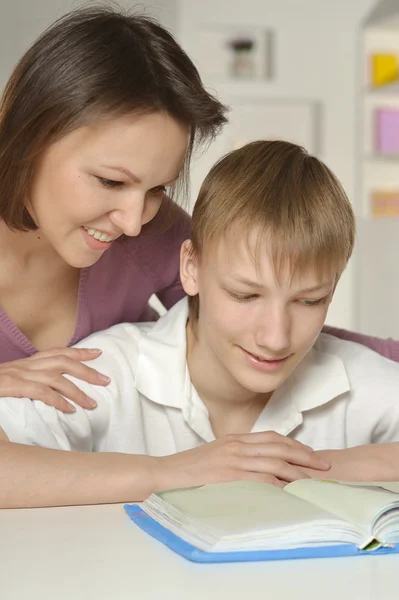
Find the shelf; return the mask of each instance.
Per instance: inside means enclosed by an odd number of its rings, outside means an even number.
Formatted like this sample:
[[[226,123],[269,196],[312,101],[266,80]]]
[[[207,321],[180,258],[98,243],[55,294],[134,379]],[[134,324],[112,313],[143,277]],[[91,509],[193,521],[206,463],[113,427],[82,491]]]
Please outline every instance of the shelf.
[[[391,84],[382,86],[370,87],[365,88],[364,92],[366,95],[374,97],[381,96],[383,97],[391,95],[399,95],[399,82]]]
[[[368,219],[387,218],[397,218],[398,214],[399,166],[399,112],[399,80],[394,77],[398,76],[399,48],[399,0],[381,0],[374,3],[375,7],[364,23],[362,46],[362,80],[359,96],[360,103],[362,148],[359,158],[360,166],[359,174],[362,214]],[[374,81],[387,81],[384,85],[374,85]],[[382,60],[384,55],[390,59]]]
[[[379,164],[393,165],[397,166],[399,162],[399,154],[397,155],[391,155],[393,156],[385,155],[387,156],[381,155],[366,155],[363,157],[365,161],[374,163]]]

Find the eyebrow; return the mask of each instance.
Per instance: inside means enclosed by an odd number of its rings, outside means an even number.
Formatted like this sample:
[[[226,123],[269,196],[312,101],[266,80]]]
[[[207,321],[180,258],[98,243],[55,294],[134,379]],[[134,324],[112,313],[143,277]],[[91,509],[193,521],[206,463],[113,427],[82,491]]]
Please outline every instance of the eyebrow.
[[[143,181],[128,169],[124,167],[120,166],[102,165],[101,166],[101,167],[117,171],[124,174],[137,184],[141,184]],[[171,184],[177,180],[180,174],[179,172],[179,174],[168,182],[169,183]],[[168,184],[163,184],[166,185]]]
[[[332,288],[333,284],[333,282],[332,281],[328,281],[311,287],[299,290],[298,293],[306,293],[318,291],[327,288]]]
[[[333,283],[332,281],[327,281],[310,287],[299,290],[297,293],[304,293],[315,292],[323,289],[332,287]],[[263,289],[264,286],[257,282],[249,280],[245,278],[237,277],[234,282],[241,284],[246,285],[253,288],[259,289]]]
[[[101,165],[101,167],[103,167],[112,170],[118,171],[124,174],[135,182],[139,184],[143,183],[142,182],[140,178],[135,175],[128,169],[124,167],[118,166],[105,165]]]

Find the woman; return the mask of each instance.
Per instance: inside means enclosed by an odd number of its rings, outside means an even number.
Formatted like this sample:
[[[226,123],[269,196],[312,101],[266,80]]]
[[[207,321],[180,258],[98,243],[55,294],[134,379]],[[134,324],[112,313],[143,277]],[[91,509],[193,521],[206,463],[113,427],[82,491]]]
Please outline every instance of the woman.
[[[225,122],[224,107],[204,89],[195,66],[169,33],[151,19],[124,14],[105,7],[73,11],[52,25],[23,56],[5,88],[0,112],[0,395],[39,399],[67,412],[73,409],[64,396],[87,408],[96,405],[63,376],[64,372],[97,385],[108,385],[108,378],[81,363],[99,355],[97,350],[67,348],[91,333],[120,322],[148,320],[147,301],[154,292],[168,309],[184,295],[179,280],[179,249],[189,230],[189,216],[170,199],[176,186],[185,184],[193,145],[214,137]]]

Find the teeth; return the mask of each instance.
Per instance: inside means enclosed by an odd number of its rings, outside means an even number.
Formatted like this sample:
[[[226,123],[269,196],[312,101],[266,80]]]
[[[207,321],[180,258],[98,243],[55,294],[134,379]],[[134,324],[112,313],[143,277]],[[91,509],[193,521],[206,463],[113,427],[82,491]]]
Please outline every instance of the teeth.
[[[112,237],[104,233],[94,229],[84,227],[84,228],[90,236],[91,236],[95,239],[102,242],[110,242],[117,238],[113,237]]]

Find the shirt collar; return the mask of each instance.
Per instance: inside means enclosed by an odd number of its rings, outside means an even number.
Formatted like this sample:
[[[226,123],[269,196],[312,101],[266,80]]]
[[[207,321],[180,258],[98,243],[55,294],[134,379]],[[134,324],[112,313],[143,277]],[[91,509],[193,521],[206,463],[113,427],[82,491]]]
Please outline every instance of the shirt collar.
[[[290,388],[294,403],[300,412],[304,412],[311,409],[321,406],[350,390],[350,385],[345,366],[343,360],[338,356],[318,349],[318,341],[295,370],[287,382]]]
[[[136,388],[140,393],[152,401],[162,405],[179,408],[183,408],[185,400],[190,392],[191,387],[186,360],[186,325],[188,317],[188,303],[187,298],[183,298],[158,320],[152,328],[144,333],[139,340],[135,382]]]
[[[282,386],[276,390],[257,420],[252,431],[259,431],[272,430],[284,435],[288,435],[303,422],[303,413],[326,404],[349,391],[350,385],[344,363],[338,356],[324,352],[319,351],[316,344],[309,352]]]

